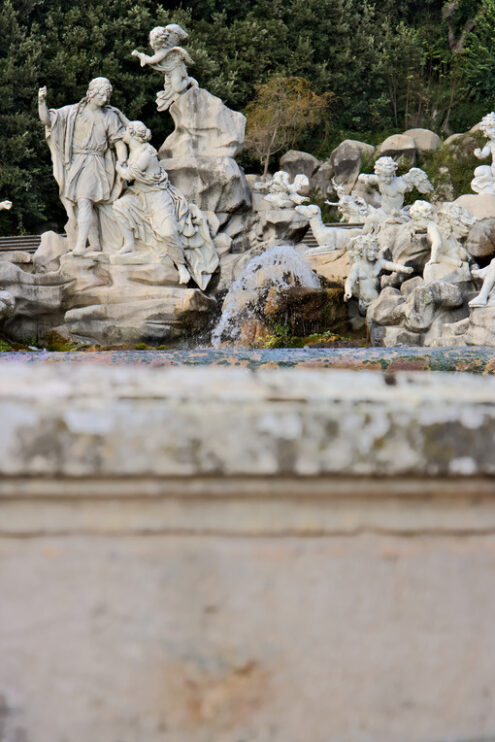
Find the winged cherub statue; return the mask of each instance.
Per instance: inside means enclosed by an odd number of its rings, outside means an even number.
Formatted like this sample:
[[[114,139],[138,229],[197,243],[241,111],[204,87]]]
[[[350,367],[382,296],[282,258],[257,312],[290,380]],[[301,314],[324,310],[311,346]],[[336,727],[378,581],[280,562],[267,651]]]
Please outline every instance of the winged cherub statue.
[[[398,223],[408,221],[408,216],[403,209],[405,196],[409,192],[416,188],[421,193],[427,193],[432,191],[433,187],[424,171],[418,168],[412,168],[402,176],[395,175],[399,165],[391,157],[383,156],[376,160],[374,167],[374,174],[359,174],[359,181],[372,186],[377,186],[380,194],[381,202],[381,207],[372,213],[377,222],[386,220]]]
[[[154,69],[164,73],[164,90],[157,93],[157,110],[166,112],[180,94],[192,86],[198,87],[197,81],[188,75],[187,65],[195,64],[186,50],[179,46],[180,42],[188,38],[188,34],[177,24],[170,24],[165,27],[159,26],[152,29],[149,35],[150,46],[155,54],[151,56],[133,49],[132,55],[138,58],[142,67],[149,65]]]

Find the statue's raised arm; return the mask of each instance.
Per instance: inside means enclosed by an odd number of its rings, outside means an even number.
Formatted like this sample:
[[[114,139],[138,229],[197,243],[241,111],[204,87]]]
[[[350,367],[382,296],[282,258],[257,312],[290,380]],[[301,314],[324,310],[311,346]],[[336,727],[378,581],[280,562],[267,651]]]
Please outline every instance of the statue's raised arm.
[[[41,123],[48,127],[51,125],[51,121],[50,114],[46,101],[47,95],[47,86],[39,87],[38,94],[38,110],[39,116]]]

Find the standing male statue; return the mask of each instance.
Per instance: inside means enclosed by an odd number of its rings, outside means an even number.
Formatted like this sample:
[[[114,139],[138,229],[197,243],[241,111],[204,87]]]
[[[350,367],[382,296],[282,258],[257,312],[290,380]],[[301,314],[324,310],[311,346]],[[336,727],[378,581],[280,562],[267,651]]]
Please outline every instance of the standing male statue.
[[[113,202],[119,195],[123,183],[116,173],[116,160],[124,164],[127,159],[127,148],[122,139],[127,119],[119,110],[108,105],[112,91],[111,83],[107,78],[97,77],[90,82],[85,96],[79,103],[68,105],[58,109],[48,109],[46,102],[47,87],[40,88],[38,94],[39,116],[46,129],[46,135],[52,158],[54,176],[59,186],[60,197],[68,215],[67,233],[71,239],[75,234],[74,255],[84,255],[88,241],[91,250],[101,250],[98,207]]]

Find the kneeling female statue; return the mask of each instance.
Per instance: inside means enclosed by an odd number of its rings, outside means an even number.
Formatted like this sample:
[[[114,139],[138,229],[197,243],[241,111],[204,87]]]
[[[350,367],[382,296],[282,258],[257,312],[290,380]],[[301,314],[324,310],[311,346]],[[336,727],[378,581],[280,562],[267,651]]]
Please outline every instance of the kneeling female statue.
[[[186,284],[192,277],[199,287],[204,290],[220,261],[210,235],[206,218],[198,207],[190,202],[170,184],[168,177],[159,160],[155,149],[149,142],[152,134],[142,122],[135,121],[128,124],[123,135],[123,140],[129,147],[129,156],[126,164],[118,163],[115,168],[123,180],[131,184],[122,196],[113,203],[113,212],[124,237],[124,244],[119,254],[128,254],[140,249],[143,245],[158,254],[166,254],[171,258],[179,272],[179,283]]]

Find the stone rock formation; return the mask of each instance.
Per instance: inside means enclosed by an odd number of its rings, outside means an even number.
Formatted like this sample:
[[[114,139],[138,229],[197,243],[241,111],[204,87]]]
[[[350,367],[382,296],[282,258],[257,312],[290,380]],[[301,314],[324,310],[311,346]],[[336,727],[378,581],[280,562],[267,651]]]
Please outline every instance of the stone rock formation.
[[[227,108],[219,98],[200,88],[190,88],[171,105],[169,110],[175,124],[175,130],[165,141],[159,151],[159,157],[174,186],[204,211],[229,216],[239,210],[247,210],[251,204],[251,194],[243,171],[234,159],[243,147],[245,128],[245,116]]]
[[[294,150],[288,150],[280,159],[280,169],[288,173],[292,180],[299,174],[303,174],[307,176],[308,180],[310,181],[322,164],[317,158],[310,154],[302,151]]]
[[[377,300],[368,308],[367,323],[373,345],[393,346],[399,343],[411,345],[435,345],[442,332],[445,323],[453,323],[466,318],[469,312],[466,300],[460,287],[443,281],[432,282],[427,284],[418,276],[403,283],[400,290],[390,287],[384,288]]]
[[[338,185],[343,187],[349,195],[355,186],[364,161],[366,159],[371,159],[375,150],[374,146],[355,140],[344,140],[338,147],[333,150],[328,161],[332,172],[332,177]]]
[[[414,140],[411,136],[407,136],[403,134],[395,134],[384,140],[377,148],[377,155],[381,157],[387,156],[395,158],[398,160],[401,158],[408,158],[406,159],[414,164],[416,157],[416,145]]]
[[[411,138],[414,142],[417,152],[424,153],[432,152],[438,150],[442,145],[442,141],[438,135],[429,129],[421,128],[413,128],[415,129],[410,129],[404,132],[403,135]]]

